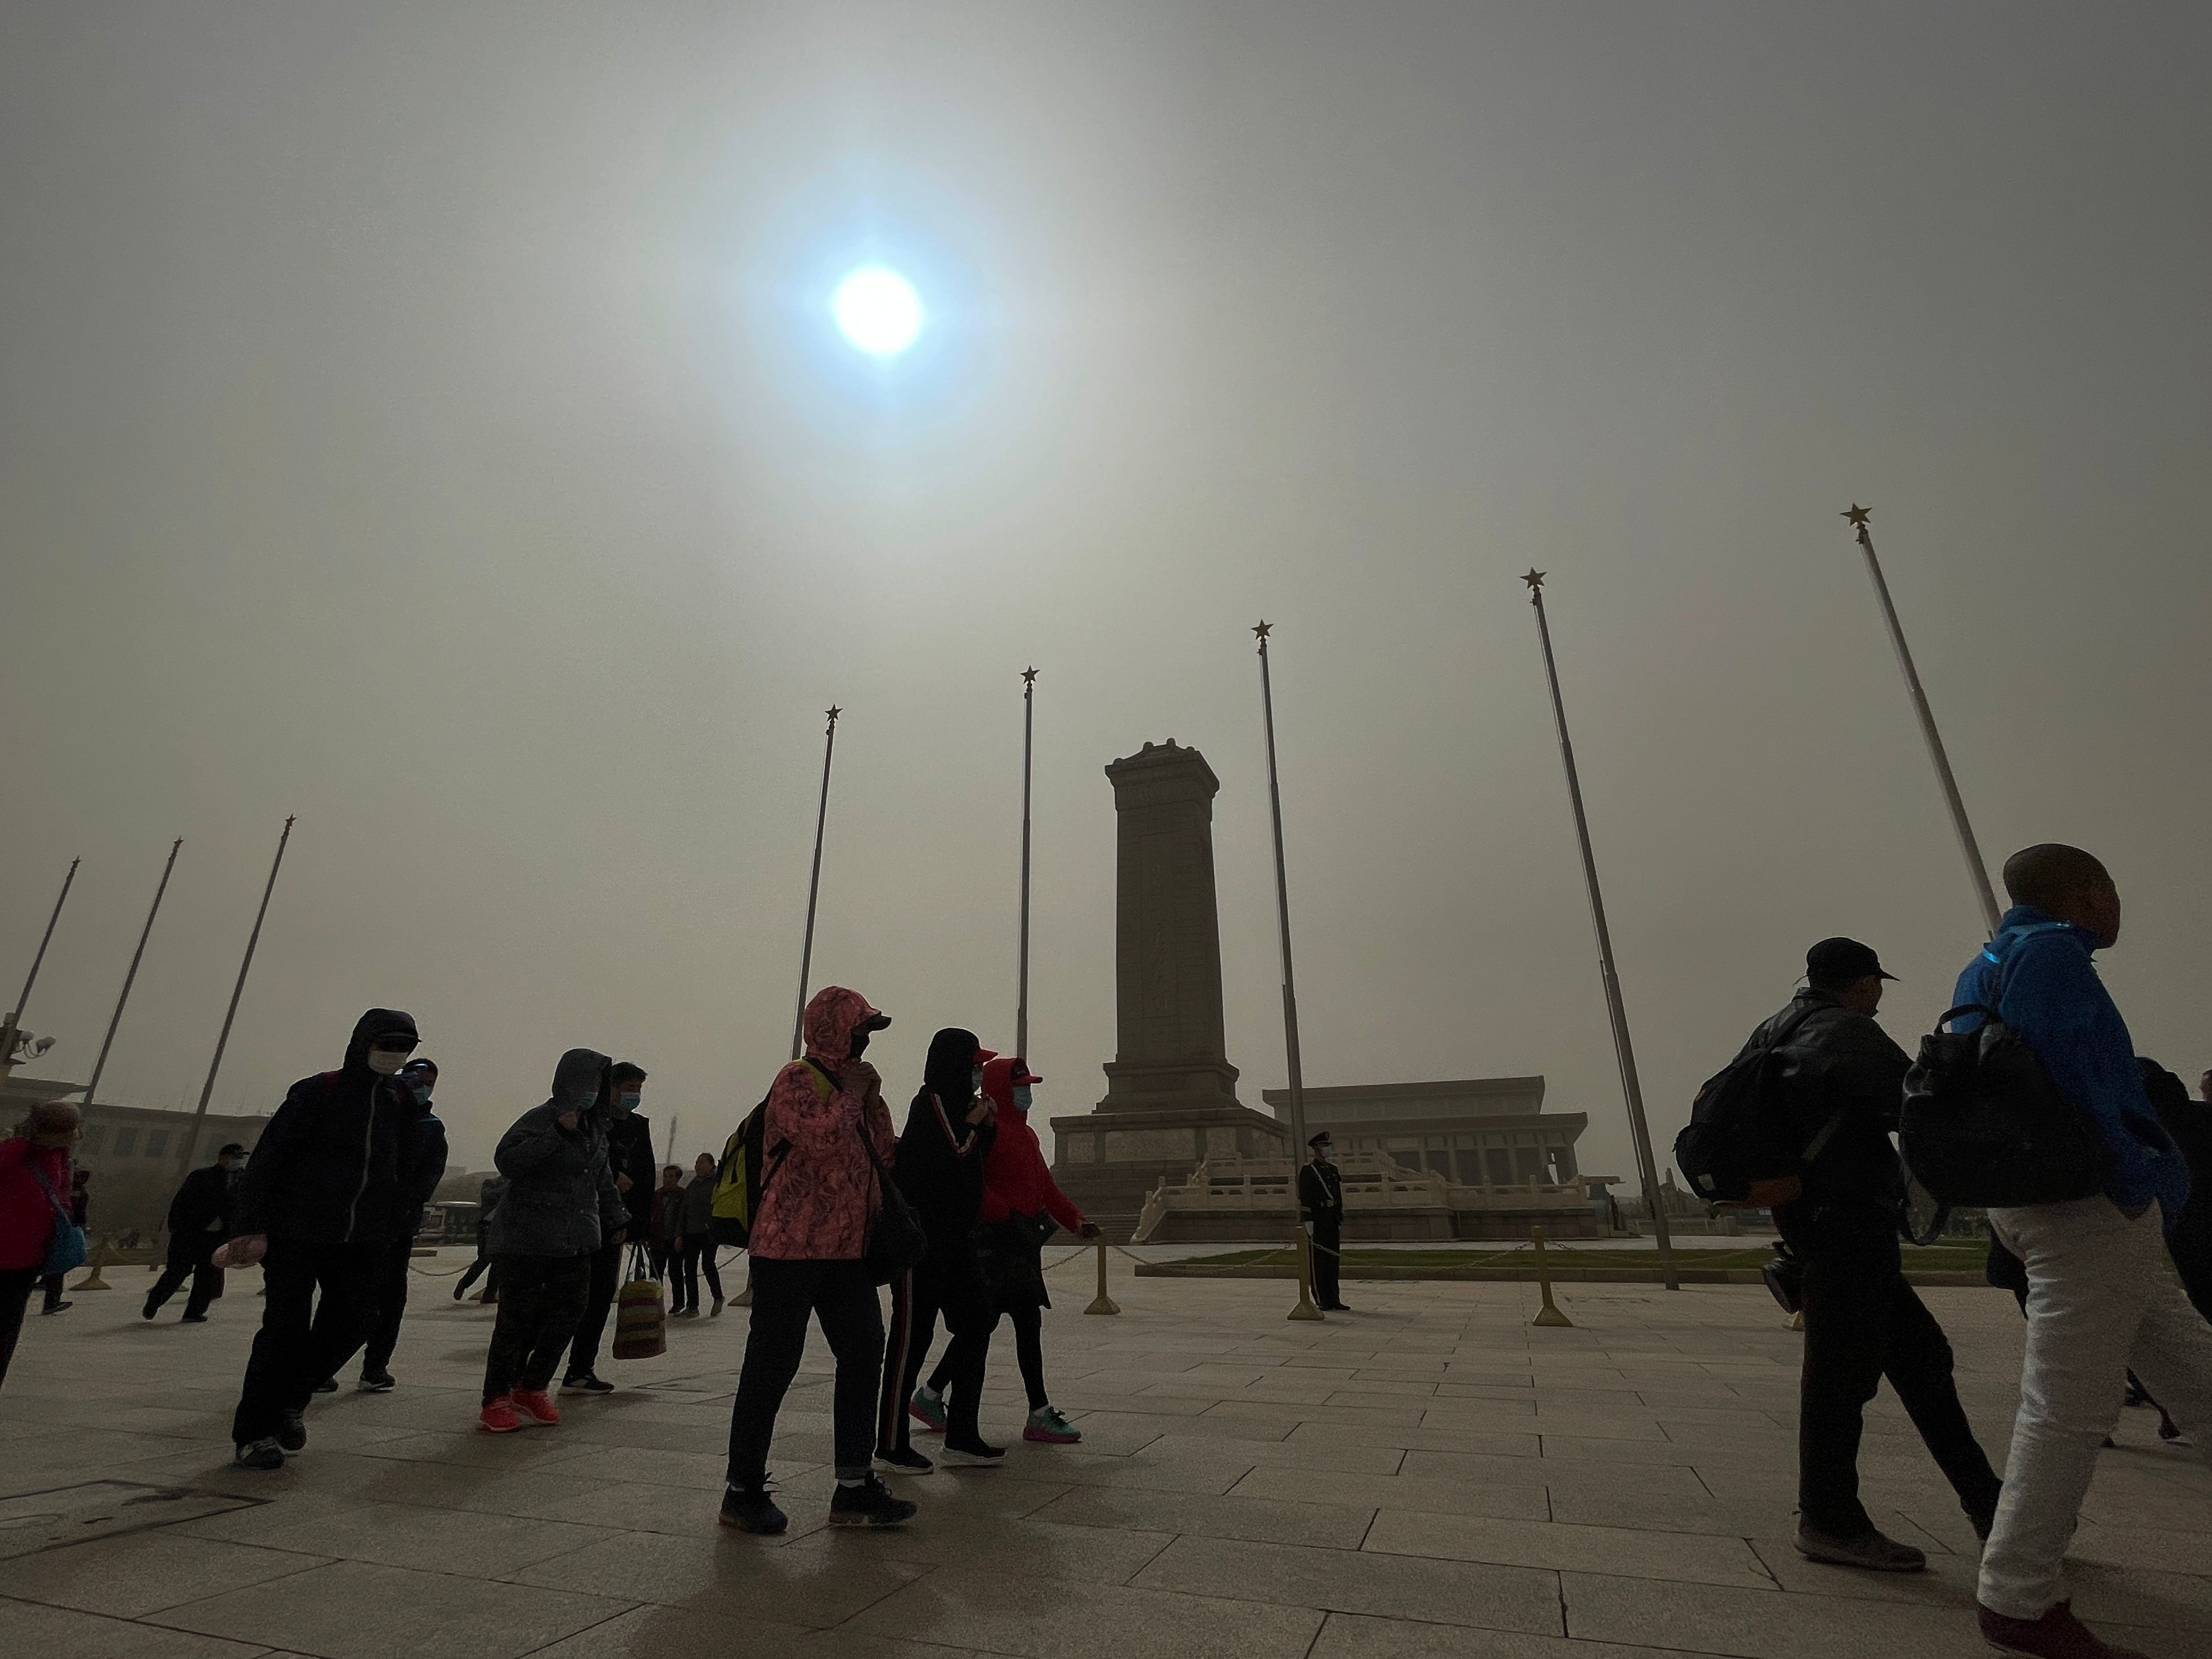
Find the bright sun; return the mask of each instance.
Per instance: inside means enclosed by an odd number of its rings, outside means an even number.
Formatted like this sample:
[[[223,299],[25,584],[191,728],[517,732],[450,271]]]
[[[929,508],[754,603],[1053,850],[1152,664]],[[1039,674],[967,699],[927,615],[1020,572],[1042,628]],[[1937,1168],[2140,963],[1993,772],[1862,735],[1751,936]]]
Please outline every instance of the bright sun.
[[[883,266],[867,266],[852,271],[840,282],[831,299],[832,310],[840,329],[854,348],[877,356],[896,356],[911,346],[921,331],[923,317],[921,301],[911,285],[896,272]]]

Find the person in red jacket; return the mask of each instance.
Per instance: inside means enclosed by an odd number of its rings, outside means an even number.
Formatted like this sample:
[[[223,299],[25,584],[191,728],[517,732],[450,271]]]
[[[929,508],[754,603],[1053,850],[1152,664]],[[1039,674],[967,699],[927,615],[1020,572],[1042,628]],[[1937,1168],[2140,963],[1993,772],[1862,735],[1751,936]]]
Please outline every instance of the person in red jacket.
[[[3,1381],[19,1336],[29,1296],[40,1280],[58,1215],[66,1210],[70,1186],[71,1148],[79,1138],[81,1114],[74,1103],[55,1102],[35,1105],[13,1136],[0,1141],[0,1382]]]
[[[987,1162],[978,1237],[987,1281],[993,1286],[998,1313],[1012,1321],[1030,1412],[1023,1438],[1034,1443],[1067,1444],[1080,1442],[1081,1433],[1050,1401],[1044,1381],[1041,1340],[1042,1312],[1049,1304],[1041,1262],[1042,1246],[1055,1224],[1090,1241],[1100,1233],[1054,1182],[1036,1133],[1028,1123],[1032,1085],[1042,1081],[1018,1056],[991,1059],[984,1066],[983,1091],[997,1106],[998,1134]],[[945,1388],[950,1356],[912,1397],[910,1413],[935,1432],[945,1425]]]

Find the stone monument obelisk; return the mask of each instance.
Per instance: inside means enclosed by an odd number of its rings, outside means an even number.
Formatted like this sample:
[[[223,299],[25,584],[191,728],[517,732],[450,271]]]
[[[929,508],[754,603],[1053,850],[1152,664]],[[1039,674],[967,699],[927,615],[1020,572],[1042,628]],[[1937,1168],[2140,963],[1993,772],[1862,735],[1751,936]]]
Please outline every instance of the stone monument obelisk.
[[[1111,1231],[1127,1232],[1147,1194],[1163,1179],[1180,1182],[1207,1156],[1264,1157],[1281,1151],[1286,1133],[1277,1119],[1240,1105],[1235,1090],[1239,1073],[1225,1055],[1220,954],[1212,839],[1212,803],[1220,784],[1200,753],[1170,740],[1108,765],[1117,813],[1117,1053],[1107,1066],[1108,1091],[1093,1114],[1052,1119],[1057,1136],[1056,1180],[1089,1215]]]

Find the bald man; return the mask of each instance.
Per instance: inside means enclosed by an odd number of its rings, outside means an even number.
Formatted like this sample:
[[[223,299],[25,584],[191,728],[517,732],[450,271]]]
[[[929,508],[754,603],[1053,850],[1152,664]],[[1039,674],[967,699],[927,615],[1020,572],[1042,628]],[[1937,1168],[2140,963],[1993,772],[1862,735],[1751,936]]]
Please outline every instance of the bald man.
[[[2194,1438],[2197,1456],[2212,1462],[2212,1331],[2187,1300],[2166,1260],[2166,1233],[2179,1218],[2191,1194],[2188,1165],[2154,1114],[2124,1021],[2098,976],[2092,957],[2118,939],[2122,903],[2112,878],[2098,859],[2075,847],[2044,843],[2014,854],[2003,870],[2011,905],[1996,934],[1961,974],[1953,1003],[1989,1006],[2030,1045],[2057,1090],[2094,1127],[2109,1166],[2104,1192],[2082,1200],[1988,1211],[1993,1233],[2025,1264],[2028,1326],[2019,1407],[2001,1501],[1980,1566],[1978,1595],[1984,1638],[2007,1651],[2059,1659],[2097,1659],[2129,1651],[2108,1646],[2073,1617],[2061,1566],[2104,1441],[2117,1424],[2130,1369]],[[1962,1015],[1954,1029],[1975,1030],[1980,1017]]]

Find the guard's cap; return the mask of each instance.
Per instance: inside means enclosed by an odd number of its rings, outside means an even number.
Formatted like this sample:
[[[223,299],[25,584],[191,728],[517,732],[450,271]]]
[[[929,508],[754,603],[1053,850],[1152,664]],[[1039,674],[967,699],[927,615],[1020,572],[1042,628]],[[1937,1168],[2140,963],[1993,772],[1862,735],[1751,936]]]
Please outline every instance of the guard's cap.
[[[1883,969],[1875,951],[1871,947],[1846,937],[1826,938],[1813,945],[1807,952],[1806,973],[1809,981],[1845,984],[1871,975],[1887,981],[1896,978]]]
[[[1333,1144],[1331,1133],[1328,1130],[1323,1129],[1310,1136],[1308,1142],[1309,1147],[1317,1147],[1326,1144]]]

